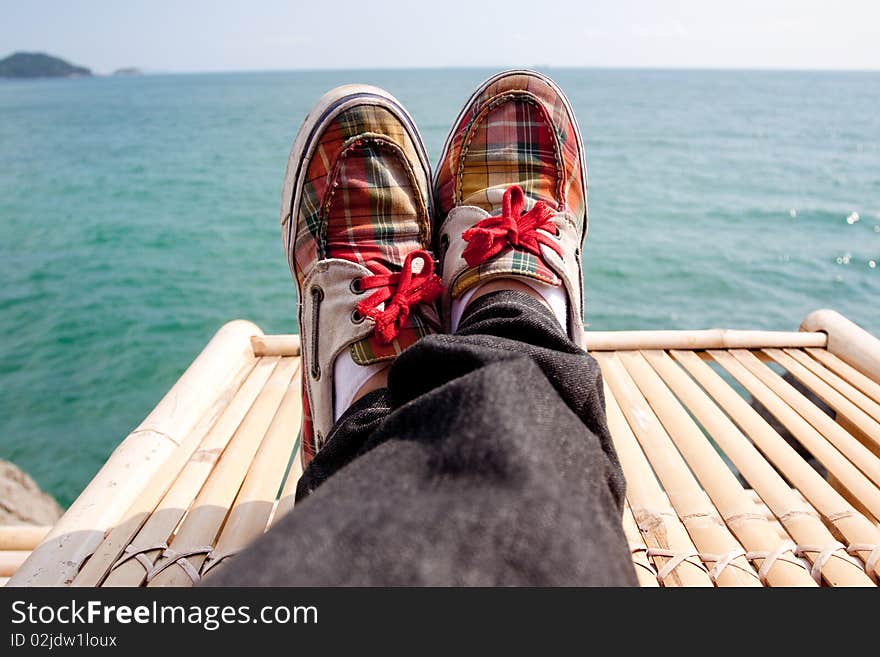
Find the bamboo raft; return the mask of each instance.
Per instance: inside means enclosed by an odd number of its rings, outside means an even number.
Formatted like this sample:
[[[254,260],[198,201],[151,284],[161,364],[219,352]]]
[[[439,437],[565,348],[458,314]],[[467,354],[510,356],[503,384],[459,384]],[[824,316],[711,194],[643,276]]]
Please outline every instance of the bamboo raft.
[[[798,333],[742,330],[587,332],[585,342],[603,370],[609,427],[629,485],[623,522],[639,581],[644,586],[876,586],[880,569],[880,341],[835,312],[822,309],[805,318]],[[295,487],[300,475],[297,436],[301,416],[299,340],[295,335],[265,335],[253,324],[239,319],[224,326],[145,420],[121,444],[67,512],[18,569],[9,585],[35,586],[191,586],[212,569],[228,567],[240,550],[293,508]],[[753,398],[764,408],[761,414],[749,400]]]
[[[46,537],[52,527],[29,525],[0,525],[0,587],[5,586],[31,553]]]

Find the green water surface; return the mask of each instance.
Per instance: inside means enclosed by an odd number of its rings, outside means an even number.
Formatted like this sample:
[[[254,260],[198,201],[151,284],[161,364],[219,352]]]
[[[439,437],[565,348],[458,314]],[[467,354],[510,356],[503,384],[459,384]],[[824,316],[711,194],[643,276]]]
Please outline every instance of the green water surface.
[[[73,500],[121,438],[139,423],[224,321],[239,317],[252,319],[267,332],[295,331],[295,296],[279,240],[278,211],[282,178],[290,143],[303,116],[322,92],[340,83],[367,82],[386,87],[408,106],[420,127],[432,159],[438,155],[449,125],[473,87],[492,71],[440,70],[182,75],[0,82],[0,458],[15,461],[64,504]],[[827,73],[550,70],[571,97],[587,141],[591,224],[586,250],[587,319],[594,329],[741,327],[792,329],[814,308],[833,307],[877,334],[880,328],[880,73]]]

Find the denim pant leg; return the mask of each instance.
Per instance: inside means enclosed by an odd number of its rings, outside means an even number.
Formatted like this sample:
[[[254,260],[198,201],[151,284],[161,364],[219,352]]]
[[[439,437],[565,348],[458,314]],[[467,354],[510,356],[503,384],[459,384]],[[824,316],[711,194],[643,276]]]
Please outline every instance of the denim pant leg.
[[[342,418],[300,480],[295,510],[206,583],[218,585],[635,585],[636,581],[620,518],[625,483],[606,425],[601,377],[596,361],[571,342],[547,308],[526,294],[503,290],[480,298],[469,306],[455,335],[435,335],[422,339],[399,357],[390,370],[388,387],[374,391],[355,403]]]

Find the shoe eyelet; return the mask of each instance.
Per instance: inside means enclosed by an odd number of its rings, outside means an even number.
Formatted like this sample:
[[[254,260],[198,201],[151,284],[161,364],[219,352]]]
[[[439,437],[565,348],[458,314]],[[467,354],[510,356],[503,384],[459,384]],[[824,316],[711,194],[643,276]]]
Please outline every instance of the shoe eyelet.
[[[310,293],[314,301],[322,301],[324,297],[324,293],[322,288],[314,284],[310,289]]]
[[[351,292],[357,295],[362,295],[365,291],[362,287],[361,280],[360,278],[354,278],[350,283],[350,288]]]
[[[366,318],[361,312],[356,309],[351,313],[351,320],[353,324],[361,324]]]
[[[317,381],[321,379],[321,368],[317,363],[312,365],[310,372],[313,379]]]

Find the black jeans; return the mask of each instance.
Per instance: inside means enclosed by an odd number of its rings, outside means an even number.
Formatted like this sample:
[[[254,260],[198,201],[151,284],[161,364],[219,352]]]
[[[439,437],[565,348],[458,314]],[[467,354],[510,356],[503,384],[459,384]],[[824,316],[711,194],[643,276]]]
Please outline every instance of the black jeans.
[[[457,334],[427,336],[400,356],[390,370],[388,387],[367,394],[346,412],[299,482],[295,510],[206,583],[227,586],[348,585],[631,585],[637,584],[621,523],[624,481],[606,424],[601,376],[596,362],[573,343],[546,308],[526,294],[506,290],[481,297],[467,308]]]

